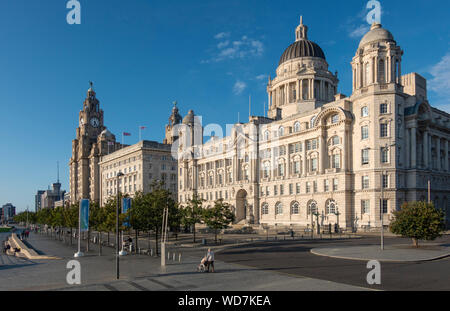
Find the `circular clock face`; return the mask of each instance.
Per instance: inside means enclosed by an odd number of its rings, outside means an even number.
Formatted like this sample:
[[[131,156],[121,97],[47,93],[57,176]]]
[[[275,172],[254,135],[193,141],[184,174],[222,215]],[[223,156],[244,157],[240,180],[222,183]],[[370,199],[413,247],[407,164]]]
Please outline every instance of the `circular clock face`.
[[[90,124],[95,128],[97,128],[100,124],[99,125],[99,120],[97,118],[93,118],[90,120]]]
[[[84,120],[82,117],[80,120],[80,124],[83,125],[84,125]]]

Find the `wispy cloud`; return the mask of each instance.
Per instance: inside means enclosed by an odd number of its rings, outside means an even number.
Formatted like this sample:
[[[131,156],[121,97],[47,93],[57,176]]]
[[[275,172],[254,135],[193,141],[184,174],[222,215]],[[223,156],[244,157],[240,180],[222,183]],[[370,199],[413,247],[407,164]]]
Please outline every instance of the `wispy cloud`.
[[[349,37],[354,38],[360,38],[370,30],[370,29],[369,25],[360,25],[355,28],[351,29],[349,33]]]
[[[439,108],[450,112],[450,104],[448,99],[450,96],[450,50],[438,63],[431,67],[429,72],[432,76],[429,82],[429,89],[437,94],[437,101],[435,104]]]
[[[228,32],[222,32],[217,34],[213,37],[216,39],[222,39],[226,38],[230,36],[230,33]]]
[[[267,74],[261,74],[255,77],[257,80],[263,80],[269,77],[268,76]]]
[[[259,40],[251,38],[245,35],[238,39],[232,39],[230,32],[222,32],[214,36],[214,39],[221,41],[217,43],[216,42],[216,46],[212,53],[214,55],[207,60],[203,60],[202,63],[220,62],[225,60],[234,59],[244,59],[244,58],[260,56],[264,53],[264,44]]]
[[[243,91],[247,88],[247,84],[245,82],[238,80],[234,85],[233,89],[233,93],[236,95],[238,95],[242,94]]]

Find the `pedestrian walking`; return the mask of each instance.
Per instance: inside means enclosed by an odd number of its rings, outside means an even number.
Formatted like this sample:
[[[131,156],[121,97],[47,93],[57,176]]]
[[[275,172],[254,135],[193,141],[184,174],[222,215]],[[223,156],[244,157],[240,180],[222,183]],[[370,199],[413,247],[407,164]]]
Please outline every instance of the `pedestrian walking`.
[[[210,272],[214,273],[215,272],[214,265],[214,260],[215,260],[214,256],[214,252],[209,248],[208,247],[208,251],[206,255],[207,261],[207,271],[208,273],[211,266],[212,271]]]

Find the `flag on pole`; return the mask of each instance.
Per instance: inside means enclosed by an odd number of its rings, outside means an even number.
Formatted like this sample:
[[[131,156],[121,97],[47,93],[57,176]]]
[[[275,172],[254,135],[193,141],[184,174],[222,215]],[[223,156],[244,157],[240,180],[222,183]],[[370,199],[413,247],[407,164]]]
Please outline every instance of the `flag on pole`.
[[[142,139],[141,138],[141,131],[146,129],[148,127],[144,126],[140,126],[139,129],[139,143]]]
[[[131,136],[131,134],[126,132],[123,132],[123,136]]]

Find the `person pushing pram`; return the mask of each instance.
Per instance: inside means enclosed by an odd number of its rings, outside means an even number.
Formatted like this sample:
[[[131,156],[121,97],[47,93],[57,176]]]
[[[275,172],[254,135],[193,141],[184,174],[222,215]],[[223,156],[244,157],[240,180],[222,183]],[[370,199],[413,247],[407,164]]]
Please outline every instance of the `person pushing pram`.
[[[203,257],[197,269],[200,272],[209,272],[210,268],[212,268],[212,272],[214,273],[214,252],[209,249],[208,250],[207,254]]]

